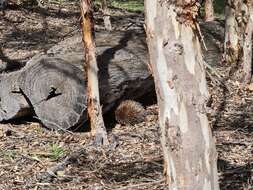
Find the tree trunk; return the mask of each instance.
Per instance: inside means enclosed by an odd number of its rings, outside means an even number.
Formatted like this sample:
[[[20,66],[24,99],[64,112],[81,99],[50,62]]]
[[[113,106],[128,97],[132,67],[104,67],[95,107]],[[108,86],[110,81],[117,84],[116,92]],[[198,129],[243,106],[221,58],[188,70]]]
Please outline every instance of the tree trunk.
[[[213,0],[205,0],[205,21],[213,21],[214,19],[214,13]]]
[[[236,16],[238,12],[238,7],[239,1],[235,0],[231,0],[229,4],[228,1],[225,8],[225,22],[226,20],[225,27],[225,34],[224,49],[224,53],[225,59],[228,64],[237,64],[237,63],[239,59],[240,48],[239,39],[239,28],[238,23],[236,19]]]
[[[161,140],[165,162],[164,169],[169,189],[186,190],[215,190],[219,189],[217,171],[217,155],[213,138],[209,126],[205,108],[205,104],[208,97],[208,93],[205,76],[205,71],[203,65],[203,60],[197,34],[195,34],[196,28],[196,22],[195,17],[199,8],[191,1],[177,1],[169,2],[165,1],[162,3],[158,0],[145,0],[146,29],[150,57],[151,67],[154,75],[159,108],[159,120],[161,132]]]
[[[111,31],[112,29],[112,27],[110,19],[110,13],[108,9],[108,7],[107,0],[102,0],[102,7],[103,15],[104,25],[106,30]]]
[[[246,83],[250,83],[252,78],[253,57],[252,54],[253,48],[252,44],[253,36],[253,2],[251,2],[251,5],[249,2],[248,9],[249,14],[248,21],[246,24],[243,43],[244,41],[243,48],[243,56],[242,60],[243,66],[243,81]]]
[[[225,49],[224,53],[226,62],[230,64],[239,65],[239,70],[242,70],[240,78],[242,78],[244,83],[250,83],[252,76],[252,44],[253,22],[253,1],[240,1],[232,0],[227,3],[225,12],[226,14],[225,37],[225,41],[224,43]]]

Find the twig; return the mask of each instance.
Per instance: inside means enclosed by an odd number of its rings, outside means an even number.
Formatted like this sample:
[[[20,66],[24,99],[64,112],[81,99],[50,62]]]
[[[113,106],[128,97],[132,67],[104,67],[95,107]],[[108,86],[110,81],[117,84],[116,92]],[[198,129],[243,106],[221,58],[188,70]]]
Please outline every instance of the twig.
[[[250,169],[246,169],[242,167],[238,167],[238,168],[231,169],[226,171],[221,172],[226,175],[231,174],[235,174],[242,173],[251,172],[249,173],[253,172],[253,169],[249,168]]]
[[[200,28],[198,23],[196,23],[196,27],[200,37],[202,43],[205,49],[206,52],[208,50],[204,40],[204,36],[203,36]]]
[[[52,184],[48,183],[36,183],[36,185],[41,186],[50,186]]]
[[[218,78],[222,78],[222,76],[218,73],[216,69],[215,69],[209,64],[205,61],[204,60],[204,65],[215,74]]]
[[[213,77],[209,71],[206,71],[207,74],[211,80],[215,83],[223,84],[221,82]]]
[[[65,132],[70,133],[68,134],[74,135],[74,133],[64,128],[63,128],[55,123],[53,123],[45,119],[43,120],[53,125],[55,125],[57,129],[62,131]],[[32,117],[41,121],[39,117],[35,116]]]
[[[222,76],[218,73],[219,72],[215,69],[205,61],[202,62],[204,62],[204,66],[210,70],[211,70],[212,73],[218,78],[217,81],[224,86],[225,86],[225,88],[229,91],[231,91],[229,87],[226,85],[222,79]],[[210,75],[211,80],[213,80],[213,76],[212,78],[211,75],[210,73],[206,72],[209,74],[210,74],[209,77]]]

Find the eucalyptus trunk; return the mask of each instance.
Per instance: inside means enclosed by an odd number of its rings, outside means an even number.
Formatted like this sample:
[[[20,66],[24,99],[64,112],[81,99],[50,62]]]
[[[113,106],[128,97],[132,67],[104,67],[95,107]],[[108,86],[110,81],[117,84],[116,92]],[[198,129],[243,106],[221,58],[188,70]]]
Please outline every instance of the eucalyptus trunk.
[[[217,159],[217,154],[214,142],[206,114],[205,105],[209,95],[206,83],[205,72],[198,36],[196,33],[197,29],[196,17],[199,9],[198,3],[186,0],[178,1],[145,0],[146,31],[150,57],[150,65],[155,81],[159,110],[159,122],[161,133],[161,140],[164,156],[164,171],[169,189],[182,190],[218,190]]]
[[[104,25],[106,30],[111,31],[112,29],[112,27],[110,17],[110,12],[108,8],[108,5],[107,0],[102,0],[102,7],[103,15]]]
[[[252,74],[252,46],[253,24],[253,1],[231,0],[227,2],[225,13],[226,17],[225,32],[224,53],[226,62],[230,64],[239,65],[238,69],[242,70],[240,78],[242,78],[243,82],[247,83],[251,82]]]
[[[236,18],[238,14],[239,10],[239,1],[237,0],[230,0],[232,1],[227,1],[225,9],[225,34],[224,49],[224,53],[225,59],[228,64],[236,64],[238,61],[239,60],[240,46],[239,39],[240,41],[239,23],[238,23]]]
[[[253,26],[253,2],[249,3],[248,4],[248,18],[245,27],[244,37],[243,40],[243,48],[242,46],[243,52],[243,56],[242,60],[243,66],[243,81],[246,83],[250,83],[252,78],[252,73],[253,59],[252,54],[253,48],[252,50]]]
[[[205,21],[213,21],[214,19],[214,13],[213,0],[205,0]]]

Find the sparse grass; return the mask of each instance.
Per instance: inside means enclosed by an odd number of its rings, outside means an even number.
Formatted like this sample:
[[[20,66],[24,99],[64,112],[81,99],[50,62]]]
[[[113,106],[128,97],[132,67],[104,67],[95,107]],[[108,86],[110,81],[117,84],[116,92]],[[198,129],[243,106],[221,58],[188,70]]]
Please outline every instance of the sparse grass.
[[[35,133],[39,134],[43,134],[44,132],[44,128],[40,126],[38,127],[37,127],[34,129]]]
[[[58,159],[66,154],[65,150],[63,148],[56,144],[51,144],[49,145],[49,149],[51,156],[50,154],[50,158],[56,160]]]
[[[12,160],[16,158],[17,153],[16,150],[12,149],[4,151],[3,150],[2,154],[4,158],[8,160]]]
[[[115,8],[124,9],[131,12],[144,11],[144,0],[108,0],[108,5],[113,7]],[[95,4],[99,4],[99,5],[101,4],[101,0],[95,0]]]
[[[108,1],[108,5],[112,7],[117,8],[124,9],[131,12],[135,12],[139,11],[143,12],[144,10],[144,0],[106,0]],[[224,18],[225,6],[225,0],[214,0],[213,5],[214,3],[214,9],[216,17],[223,18]],[[95,0],[95,4],[101,6],[101,0]],[[69,0],[55,0],[58,1],[71,1]],[[201,11],[202,15],[204,10],[202,6]]]
[[[117,8],[124,9],[131,12],[144,11],[144,0],[106,0],[108,1],[108,5]],[[225,0],[214,0],[214,7],[215,15],[218,17],[224,17],[225,4]],[[77,0],[47,0],[50,2],[57,2],[61,4],[61,3],[66,2],[74,2]],[[95,0],[94,3],[101,6],[101,0]],[[202,9],[201,11],[203,12]]]
[[[122,9],[126,9],[126,10],[135,12],[140,11],[144,11],[144,1],[140,0],[127,0],[129,1],[125,0],[112,0],[111,2],[111,6]]]

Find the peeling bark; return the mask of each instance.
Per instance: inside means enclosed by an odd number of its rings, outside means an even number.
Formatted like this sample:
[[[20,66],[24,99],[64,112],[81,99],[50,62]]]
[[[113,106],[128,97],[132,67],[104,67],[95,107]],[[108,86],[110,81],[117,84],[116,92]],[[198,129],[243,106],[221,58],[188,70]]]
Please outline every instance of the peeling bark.
[[[214,11],[213,4],[213,0],[205,0],[205,21],[213,21],[214,19]]]
[[[107,145],[109,144],[105,127],[102,115],[102,110],[100,104],[99,92],[98,75],[98,68],[96,58],[96,48],[94,40],[94,32],[93,13],[92,9],[93,7],[92,0],[82,0],[81,3],[82,28],[83,36],[83,40],[85,51],[84,55],[85,55],[86,68],[87,72],[87,77],[88,85],[87,83],[88,97],[88,112],[90,119],[92,133],[98,137],[103,145]]]
[[[173,1],[145,0],[146,27],[147,39],[149,49],[151,66],[154,76],[159,108],[159,121],[161,132],[161,140],[164,156],[164,169],[168,186],[169,189],[186,190],[218,190],[217,159],[217,155],[214,142],[208,122],[206,114],[205,105],[208,95],[202,56],[199,42],[196,32],[196,18],[199,7],[197,1],[191,2],[185,0],[181,1]]]

